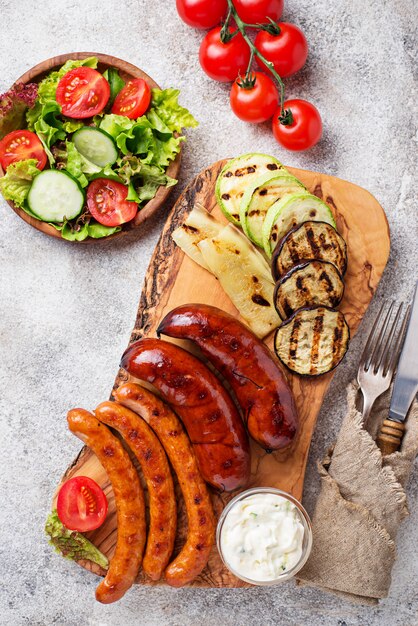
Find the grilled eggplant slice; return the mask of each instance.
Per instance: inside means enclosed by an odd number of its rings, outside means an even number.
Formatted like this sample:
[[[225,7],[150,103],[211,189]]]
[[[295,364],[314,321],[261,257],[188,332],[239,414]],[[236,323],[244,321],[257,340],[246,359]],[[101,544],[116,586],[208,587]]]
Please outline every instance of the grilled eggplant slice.
[[[347,253],[345,241],[332,225],[324,222],[308,221],[294,228],[281,239],[273,253],[272,264],[272,274],[275,281],[285,274],[294,266],[303,261],[315,259],[326,261],[334,264],[343,277],[347,266]]]
[[[198,245],[206,263],[212,272],[218,279],[222,287],[252,331],[261,338],[267,335],[279,325],[281,321],[274,307],[273,298],[274,284],[272,280],[269,266],[264,257],[246,237],[243,233],[230,223],[215,238],[202,240]]]
[[[307,192],[288,194],[281,199],[273,204],[268,210],[264,222],[262,231],[263,241],[263,247],[268,257],[272,257],[272,253],[278,242],[290,229],[306,221],[319,221],[326,222],[335,227],[335,222],[330,208],[321,199],[314,195]]]
[[[276,354],[282,363],[291,371],[304,376],[317,376],[328,372],[335,368],[342,360],[348,348],[350,336],[349,327],[342,313],[324,306],[300,308],[276,330],[274,345]]]
[[[270,172],[256,179],[252,184],[248,186],[242,198],[240,205],[240,222],[244,232],[256,245],[263,248],[262,235],[262,230],[263,224],[267,211],[272,204],[280,199],[287,193],[294,193],[305,189],[301,182],[296,178],[284,170],[280,170],[274,175]]]
[[[269,172],[274,173],[280,170],[286,171],[282,164],[274,157],[268,155],[256,153],[249,153],[231,160],[226,164],[218,177],[215,190],[218,203],[225,216],[236,225],[240,226],[239,215],[240,202],[248,185],[261,175]]]
[[[197,263],[206,269],[209,270],[198,247],[199,242],[204,239],[214,237],[219,234],[224,227],[224,225],[211,215],[205,208],[200,205],[196,205],[191,212],[185,222],[172,233],[172,237],[176,244],[191,258]]]
[[[332,263],[316,260],[312,260],[295,266],[276,283],[274,294],[274,302],[278,313],[282,319],[288,319],[297,309],[317,305],[322,305],[333,308],[338,306],[343,296],[344,290],[344,282],[336,267]]]

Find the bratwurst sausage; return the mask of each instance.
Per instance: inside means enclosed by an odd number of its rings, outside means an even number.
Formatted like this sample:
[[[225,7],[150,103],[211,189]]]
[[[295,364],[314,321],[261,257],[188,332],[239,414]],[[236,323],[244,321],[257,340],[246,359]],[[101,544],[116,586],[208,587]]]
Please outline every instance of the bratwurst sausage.
[[[237,409],[228,394],[215,375],[197,358],[185,350],[171,343],[151,338],[144,338],[131,345],[122,356],[121,366],[136,378],[152,383],[180,417],[193,444],[200,470],[204,479],[217,489],[231,491],[247,484],[250,473],[250,454],[248,437]]]
[[[87,445],[95,454],[107,473],[114,492],[117,511],[117,540],[115,553],[111,561],[106,576],[96,589],[96,599],[103,603],[111,603],[120,599],[133,584],[142,560],[146,535],[145,505],[143,492],[138,475],[126,451],[118,439],[94,415],[82,409],[74,409],[69,411],[67,417],[69,429]]]
[[[197,344],[204,355],[225,378],[231,386],[242,409],[249,432],[253,439],[266,449],[277,450],[285,447],[291,443],[297,431],[297,413],[292,392],[283,372],[265,344],[260,340],[243,324],[231,315],[215,307],[202,304],[187,304],[176,308],[166,315],[157,329],[157,333],[180,339],[188,339]]]
[[[156,433],[164,447],[175,472],[184,498],[188,522],[188,529],[186,542],[178,555],[165,571],[166,582],[170,585],[176,587],[181,587],[191,582],[206,566],[214,542],[215,530],[215,519],[213,509],[207,488],[199,472],[192,446],[177,416],[160,400],[148,390],[134,383],[126,383],[114,393],[116,400],[136,413],[146,421]]]

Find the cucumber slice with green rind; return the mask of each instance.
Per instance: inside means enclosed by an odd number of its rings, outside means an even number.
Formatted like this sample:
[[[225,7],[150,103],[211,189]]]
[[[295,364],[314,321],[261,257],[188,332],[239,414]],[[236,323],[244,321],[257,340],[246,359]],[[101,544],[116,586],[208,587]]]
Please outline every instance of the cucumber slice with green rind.
[[[294,193],[305,189],[302,183],[295,177],[291,175],[285,170],[280,170],[273,175],[269,172],[256,179],[247,188],[242,198],[240,205],[240,222],[244,232],[258,247],[263,247],[262,233],[262,229],[265,217],[268,210],[273,203],[279,200],[287,193]]]
[[[84,193],[76,180],[65,171],[55,170],[45,170],[36,176],[29,191],[27,200],[29,208],[40,220],[47,222],[58,223],[75,218],[81,213],[84,203]]]
[[[217,179],[215,191],[217,200],[220,207],[227,219],[239,226],[239,211],[241,199],[247,187],[254,179],[263,174],[269,172],[273,173],[282,170],[286,171],[283,165],[274,157],[265,154],[257,153],[247,153],[231,160],[225,165]]]
[[[320,198],[309,193],[299,193],[287,194],[282,199],[275,203],[269,208],[265,218],[262,231],[263,247],[266,254],[270,258],[275,247],[282,237],[291,229],[297,225],[307,221],[319,221],[328,223],[335,228],[336,224],[330,208]]]
[[[107,133],[100,129],[87,126],[73,133],[72,140],[79,153],[96,166],[103,168],[107,165],[111,165],[116,162],[118,155],[117,149],[112,137]]]

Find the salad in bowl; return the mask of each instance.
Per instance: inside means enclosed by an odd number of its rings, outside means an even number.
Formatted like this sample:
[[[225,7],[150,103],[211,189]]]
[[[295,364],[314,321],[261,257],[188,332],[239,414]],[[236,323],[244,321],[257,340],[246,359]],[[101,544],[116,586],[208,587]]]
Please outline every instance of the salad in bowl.
[[[171,187],[176,184],[184,128],[197,126],[196,120],[178,101],[179,91],[171,88],[161,90],[147,75],[129,64],[105,55],[86,56],[80,53],[71,58],[66,55],[48,71],[37,72],[35,67],[29,75],[30,80],[18,81],[7,93],[0,97],[0,164],[1,168],[0,191],[15,211],[35,227],[70,241],[81,241],[105,238],[137,226],[164,201]]]

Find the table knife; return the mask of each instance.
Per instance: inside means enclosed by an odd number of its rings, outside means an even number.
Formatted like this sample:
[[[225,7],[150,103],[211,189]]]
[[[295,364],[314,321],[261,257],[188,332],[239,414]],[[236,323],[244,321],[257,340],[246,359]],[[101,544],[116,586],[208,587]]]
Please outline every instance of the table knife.
[[[384,420],[377,438],[377,443],[384,456],[399,450],[405,428],[405,421],[410,407],[418,391],[418,283],[417,281],[412,307],[405,338],[397,369],[389,411],[389,418]]]

